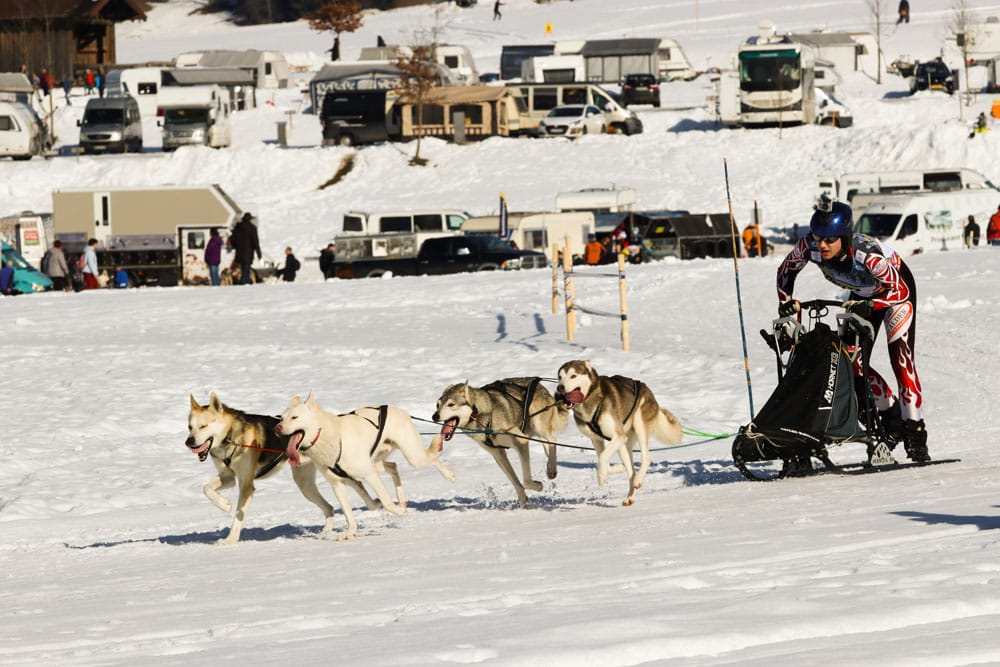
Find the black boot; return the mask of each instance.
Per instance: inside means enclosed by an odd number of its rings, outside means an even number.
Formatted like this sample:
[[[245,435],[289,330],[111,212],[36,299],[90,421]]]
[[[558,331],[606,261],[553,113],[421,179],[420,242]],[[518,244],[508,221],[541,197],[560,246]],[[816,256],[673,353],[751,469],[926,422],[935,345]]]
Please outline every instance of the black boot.
[[[879,411],[879,416],[886,442],[890,450],[893,450],[898,443],[904,440],[905,437],[903,421],[901,417],[899,403],[895,402],[891,407],[884,411]]]
[[[904,439],[904,447],[907,455],[913,462],[926,462],[931,460],[927,447],[927,434],[924,421],[907,420],[903,423]]]

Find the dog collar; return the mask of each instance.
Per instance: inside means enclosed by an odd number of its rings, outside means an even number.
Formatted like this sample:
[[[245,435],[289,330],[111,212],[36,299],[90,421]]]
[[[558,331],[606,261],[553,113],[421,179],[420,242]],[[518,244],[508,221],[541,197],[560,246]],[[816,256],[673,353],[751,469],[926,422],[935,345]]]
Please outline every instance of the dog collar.
[[[322,428],[319,428],[316,435],[312,441],[310,442],[310,446],[312,446],[316,444],[316,443],[320,437],[322,432]]]

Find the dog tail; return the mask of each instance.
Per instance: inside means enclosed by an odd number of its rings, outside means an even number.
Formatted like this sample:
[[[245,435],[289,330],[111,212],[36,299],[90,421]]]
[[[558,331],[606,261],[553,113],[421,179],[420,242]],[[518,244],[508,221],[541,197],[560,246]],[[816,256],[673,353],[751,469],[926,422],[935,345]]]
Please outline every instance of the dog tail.
[[[676,416],[666,409],[661,408],[654,429],[654,435],[657,439],[666,444],[679,444],[682,438],[682,430],[681,425]]]

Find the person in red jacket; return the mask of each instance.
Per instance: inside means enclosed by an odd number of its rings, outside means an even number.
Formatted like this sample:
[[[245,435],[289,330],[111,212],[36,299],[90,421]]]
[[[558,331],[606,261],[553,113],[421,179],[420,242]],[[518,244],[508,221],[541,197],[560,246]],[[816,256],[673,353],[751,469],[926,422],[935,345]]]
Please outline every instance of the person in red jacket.
[[[987,234],[987,240],[990,245],[996,246],[1000,245],[1000,207],[998,207],[997,211],[991,216],[988,227]]]

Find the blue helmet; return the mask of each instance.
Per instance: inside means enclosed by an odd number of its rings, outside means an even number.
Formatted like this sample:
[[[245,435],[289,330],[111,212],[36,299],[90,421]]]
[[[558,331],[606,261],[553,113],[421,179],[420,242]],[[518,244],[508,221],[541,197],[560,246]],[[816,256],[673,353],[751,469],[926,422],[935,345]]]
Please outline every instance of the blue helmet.
[[[810,230],[816,237],[825,238],[841,237],[849,241],[853,233],[853,216],[850,206],[841,202],[823,202],[818,206],[810,221]]]

